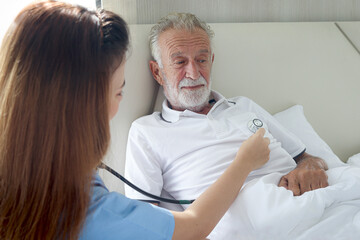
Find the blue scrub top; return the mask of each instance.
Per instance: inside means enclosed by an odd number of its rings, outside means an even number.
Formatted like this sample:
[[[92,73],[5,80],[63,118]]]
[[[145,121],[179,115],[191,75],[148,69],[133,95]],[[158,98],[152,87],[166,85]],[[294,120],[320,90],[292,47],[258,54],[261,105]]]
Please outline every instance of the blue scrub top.
[[[175,223],[174,217],[171,212],[148,203],[130,199],[119,193],[111,192],[110,193],[97,173],[93,182],[93,194],[85,223],[79,239],[86,240],[98,239],[137,240],[137,239],[166,240],[171,239],[174,231]]]

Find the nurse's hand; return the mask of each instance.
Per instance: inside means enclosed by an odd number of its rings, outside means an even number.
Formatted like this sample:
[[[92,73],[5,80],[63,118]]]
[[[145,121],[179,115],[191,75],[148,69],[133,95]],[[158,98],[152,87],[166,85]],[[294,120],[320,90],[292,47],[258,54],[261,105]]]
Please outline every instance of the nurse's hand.
[[[287,189],[292,191],[294,196],[298,196],[308,191],[314,190],[319,188],[323,188],[328,186],[327,176],[326,172],[325,172],[328,168],[326,164],[323,159],[305,153],[300,156],[300,159],[295,159],[298,163],[297,167],[292,171],[286,175],[281,178],[278,186],[283,187]]]
[[[265,130],[260,128],[257,132],[241,145],[234,160],[219,178],[204,192],[183,212],[172,212],[175,219],[175,228],[172,240],[199,239],[205,239],[224,215],[236,198],[244,182],[251,171],[263,165],[268,161],[270,152],[268,146],[270,142],[268,138],[264,138]]]
[[[265,131],[264,127],[259,129],[259,130],[244,142],[242,144],[240,148],[237,153],[235,160],[238,161],[242,161],[242,163],[248,166],[250,171],[254,170],[260,167],[266,163],[269,159],[270,150],[268,146],[270,142],[269,138],[264,137]]]

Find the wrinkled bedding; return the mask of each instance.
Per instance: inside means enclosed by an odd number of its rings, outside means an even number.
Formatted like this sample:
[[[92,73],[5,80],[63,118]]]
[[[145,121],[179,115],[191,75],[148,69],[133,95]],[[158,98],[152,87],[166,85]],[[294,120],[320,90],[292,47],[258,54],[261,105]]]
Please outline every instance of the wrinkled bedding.
[[[256,239],[292,239],[303,240],[314,239],[325,240],[334,239],[344,239],[348,240],[355,239],[360,239],[360,167],[353,165],[346,165],[348,166],[333,168],[327,171],[328,176],[329,186],[325,188],[307,192],[300,196],[293,196],[292,192],[276,185],[281,177],[278,173],[271,174],[248,182],[243,188],[235,201],[209,237],[211,240]]]

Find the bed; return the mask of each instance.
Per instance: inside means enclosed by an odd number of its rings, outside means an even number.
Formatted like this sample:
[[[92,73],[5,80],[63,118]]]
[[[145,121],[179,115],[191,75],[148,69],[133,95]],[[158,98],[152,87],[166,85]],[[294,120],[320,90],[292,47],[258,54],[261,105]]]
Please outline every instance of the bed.
[[[360,40],[360,22],[335,23],[331,22],[308,23],[221,23],[210,24],[216,34],[213,43],[215,57],[212,74],[213,88],[227,97],[245,96],[250,98],[270,112],[287,128],[300,138],[306,144],[308,153],[324,158],[329,166],[329,182],[334,186],[332,191],[315,191],[300,198],[293,199],[285,192],[278,189],[274,184],[280,176],[274,174],[244,187],[243,191],[250,193],[238,195],[237,204],[245,207],[232,209],[232,214],[227,214],[214,232],[213,239],[276,239],[345,239],[357,239],[360,235],[360,111],[359,105],[360,101],[360,56],[357,44]],[[151,25],[130,25],[132,46],[129,54],[125,71],[126,84],[125,95],[117,115],[111,122],[112,143],[104,161],[122,174],[124,170],[127,135],[131,122],[140,117],[159,110],[164,97],[161,90],[152,78],[147,62],[151,59],[147,38]],[[124,192],[123,184],[113,176],[100,170],[100,174],[110,190]],[[250,204],[255,200],[249,196],[260,193],[264,194],[261,202],[256,200],[256,206]],[[236,228],[229,226],[229,222],[239,226],[244,228]],[[299,206],[295,212],[291,206]],[[170,209],[174,206],[164,205]],[[239,236],[239,232],[247,234]],[[243,217],[234,218],[234,215]]]

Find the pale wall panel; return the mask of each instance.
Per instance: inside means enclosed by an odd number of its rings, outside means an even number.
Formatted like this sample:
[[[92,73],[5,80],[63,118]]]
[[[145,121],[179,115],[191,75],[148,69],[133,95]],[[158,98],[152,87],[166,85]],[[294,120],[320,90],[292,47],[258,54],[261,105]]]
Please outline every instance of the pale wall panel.
[[[337,23],[341,30],[348,39],[349,40],[352,45],[353,43],[354,48],[360,53],[360,22],[341,22]]]
[[[128,23],[133,24],[139,24],[156,23],[159,18],[173,11],[182,12],[192,12],[207,22],[219,23],[228,22],[280,22],[335,21],[360,21],[360,0],[103,0],[103,8],[114,11],[123,16]]]

